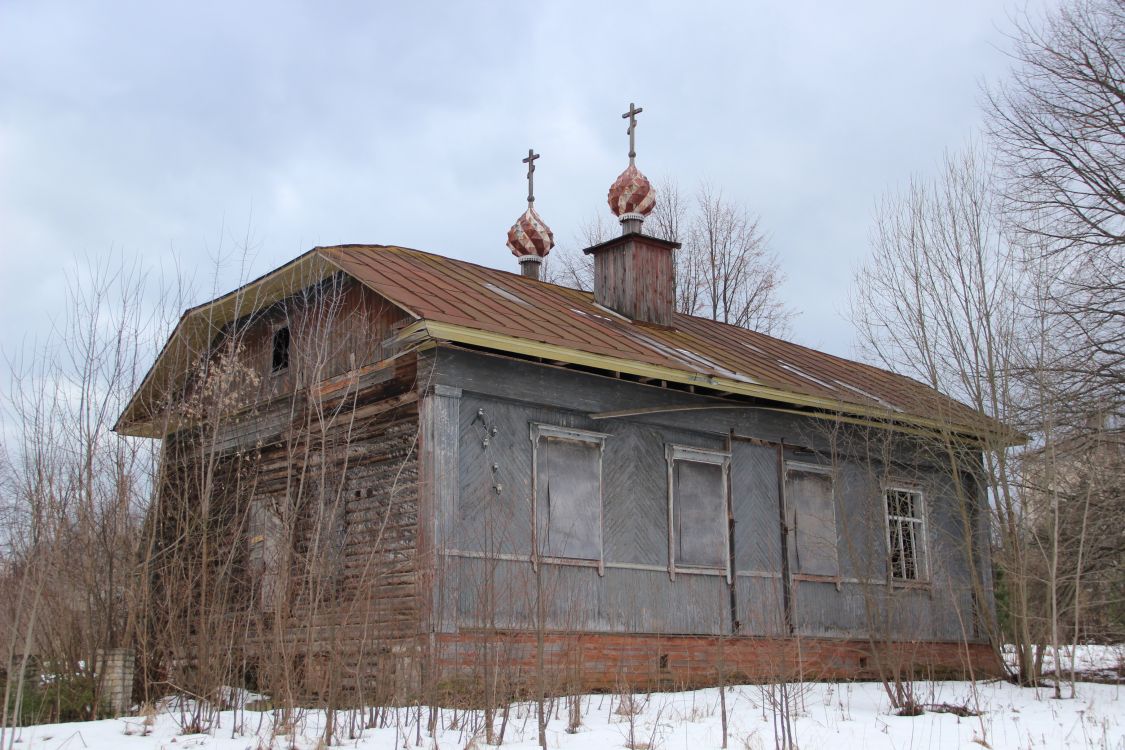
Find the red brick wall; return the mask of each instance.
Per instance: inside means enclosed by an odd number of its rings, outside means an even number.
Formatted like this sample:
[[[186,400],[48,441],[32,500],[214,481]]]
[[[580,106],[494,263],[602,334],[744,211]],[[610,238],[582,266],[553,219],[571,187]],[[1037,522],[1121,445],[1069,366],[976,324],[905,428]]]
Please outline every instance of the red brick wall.
[[[630,635],[622,634],[552,634],[545,634],[544,661],[549,684],[564,689],[605,690],[700,686],[718,683],[721,664],[728,682],[751,682],[782,678],[792,680],[876,679],[881,670],[904,670],[938,678],[986,677],[1000,675],[1001,667],[993,650],[986,644],[938,643],[933,642],[882,644],[876,649],[864,641],[805,638],[784,639],[776,638]],[[485,659],[490,659],[505,680],[525,684],[535,672],[537,658],[535,633],[523,632],[466,632],[437,636],[435,660],[441,677],[452,681],[481,675]]]

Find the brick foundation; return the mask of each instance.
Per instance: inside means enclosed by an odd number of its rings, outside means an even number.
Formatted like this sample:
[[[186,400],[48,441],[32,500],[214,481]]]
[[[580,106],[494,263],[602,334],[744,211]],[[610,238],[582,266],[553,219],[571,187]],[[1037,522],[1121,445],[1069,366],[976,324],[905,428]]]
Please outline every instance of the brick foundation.
[[[544,665],[549,685],[557,686],[552,692],[571,690],[604,690],[693,687],[716,684],[722,674],[728,682],[757,682],[776,679],[811,680],[877,679],[881,673],[904,672],[941,679],[998,676],[1002,668],[990,645],[979,643],[945,643],[931,642],[879,644],[877,648],[865,641],[814,638],[779,638],[634,635],[585,633],[579,634],[548,633],[544,638]],[[482,676],[485,662],[490,659],[501,679],[513,685],[528,684],[537,670],[536,634],[524,632],[476,632],[438,635],[435,643],[438,674],[445,681],[475,680]]]

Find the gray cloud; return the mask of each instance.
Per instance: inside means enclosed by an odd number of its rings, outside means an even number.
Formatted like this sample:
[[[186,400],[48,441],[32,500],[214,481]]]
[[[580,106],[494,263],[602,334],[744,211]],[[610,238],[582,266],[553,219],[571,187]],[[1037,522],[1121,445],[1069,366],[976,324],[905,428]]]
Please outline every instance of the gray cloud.
[[[784,295],[802,314],[793,331],[797,341],[847,355],[852,333],[842,317],[850,270],[865,253],[871,209],[880,192],[916,171],[931,169],[946,147],[958,147],[979,126],[978,83],[1003,74],[1007,3],[970,1],[931,4],[599,3],[191,3],[58,3],[15,0],[0,7],[0,286],[0,347],[11,348],[62,305],[64,273],[79,259],[117,251],[138,255],[151,267],[206,268],[221,242],[230,245],[251,230],[254,277],[318,243],[361,242],[401,244],[516,270],[503,244],[506,229],[523,208],[523,153],[530,144],[540,151],[537,208],[565,242],[586,218],[605,210],[605,189],[624,165],[626,142],[620,113],[631,99],[646,107],[638,133],[639,165],[655,180],[672,176],[686,188],[706,179],[759,214],[788,277]],[[240,282],[234,264],[220,271],[220,289]]]

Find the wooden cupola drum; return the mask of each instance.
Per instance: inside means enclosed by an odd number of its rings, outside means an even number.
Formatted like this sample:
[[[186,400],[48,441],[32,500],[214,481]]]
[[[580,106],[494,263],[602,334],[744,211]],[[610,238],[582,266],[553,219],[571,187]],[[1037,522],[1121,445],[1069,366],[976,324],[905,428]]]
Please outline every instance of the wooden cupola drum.
[[[642,232],[643,220],[655,207],[655,193],[650,181],[635,167],[635,139],[636,115],[644,111],[631,103],[629,109],[622,117],[629,120],[629,165],[609,188],[608,199],[611,210],[622,224],[622,236],[585,249],[584,253],[594,256],[594,294],[596,302],[633,320],[668,326],[672,326],[675,302],[675,286],[673,252],[681,246],[677,243],[652,237]]]

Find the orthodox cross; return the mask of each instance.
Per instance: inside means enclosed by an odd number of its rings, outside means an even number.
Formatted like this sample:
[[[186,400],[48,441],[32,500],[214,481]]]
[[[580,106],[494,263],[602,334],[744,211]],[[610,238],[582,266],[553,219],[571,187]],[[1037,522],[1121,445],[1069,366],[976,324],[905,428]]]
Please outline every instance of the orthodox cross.
[[[629,154],[630,164],[633,165],[636,156],[635,147],[635,139],[636,115],[642,113],[644,108],[638,108],[631,101],[629,109],[626,113],[622,114],[622,119],[629,119],[629,126],[627,132],[629,136]]]
[[[528,164],[528,169],[527,176],[529,188],[528,189],[528,203],[530,207],[534,202],[534,180],[533,175],[535,170],[534,161],[540,157],[540,154],[535,154],[533,149],[529,149],[527,157],[522,160],[522,163]]]

